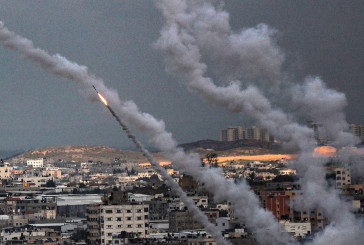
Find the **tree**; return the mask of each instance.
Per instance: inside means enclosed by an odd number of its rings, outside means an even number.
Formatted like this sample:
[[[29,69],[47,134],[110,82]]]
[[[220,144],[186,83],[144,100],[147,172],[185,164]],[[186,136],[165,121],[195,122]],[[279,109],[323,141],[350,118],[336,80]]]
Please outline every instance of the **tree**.
[[[130,175],[135,175],[136,173],[135,169],[133,167],[130,172]]]
[[[211,167],[213,167],[217,168],[218,157],[217,153],[210,153],[206,154],[206,160]]]
[[[56,183],[51,179],[49,179],[48,181],[47,179],[46,186],[47,187],[56,187]]]
[[[253,181],[254,181],[255,177],[256,177],[256,173],[254,172],[250,172],[252,173],[248,173],[250,174],[248,175],[250,180]]]

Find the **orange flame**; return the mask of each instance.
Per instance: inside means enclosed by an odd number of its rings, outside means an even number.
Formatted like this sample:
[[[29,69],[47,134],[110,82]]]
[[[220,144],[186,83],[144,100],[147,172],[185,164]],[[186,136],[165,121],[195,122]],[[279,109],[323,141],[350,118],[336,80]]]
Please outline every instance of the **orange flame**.
[[[105,105],[106,106],[108,106],[108,103],[104,97],[99,93],[98,94],[98,95],[101,100]]]
[[[328,156],[334,156],[337,150],[337,149],[331,146],[319,146],[314,149],[313,156],[317,156],[321,155]]]

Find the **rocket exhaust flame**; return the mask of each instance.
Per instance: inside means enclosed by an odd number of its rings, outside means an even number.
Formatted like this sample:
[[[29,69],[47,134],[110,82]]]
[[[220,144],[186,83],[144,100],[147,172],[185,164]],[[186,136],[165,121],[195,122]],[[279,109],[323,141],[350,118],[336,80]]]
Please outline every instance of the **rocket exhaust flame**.
[[[93,87],[102,101],[121,127],[122,129],[133,142],[137,148],[141,151],[150,163],[155,169],[162,177],[166,181],[168,186],[180,197],[182,201],[188,208],[189,212],[191,212],[194,218],[198,221],[203,224],[207,232],[209,232],[216,240],[217,244],[226,245],[230,245],[231,243],[223,238],[220,231],[216,227],[214,224],[210,223],[206,215],[197,207],[192,199],[188,197],[186,193],[182,189],[173,179],[161,165],[156,161],[152,155],[144,146],[141,142],[137,140],[135,136],[125,124],[108,104],[105,98],[96,90],[95,85]]]
[[[98,92],[97,93],[100,99],[105,105],[106,106],[108,106],[108,103],[104,97]]]
[[[92,86],[98,95],[100,99],[105,105],[106,106],[108,106],[108,102],[107,101],[98,91],[95,86],[96,85],[92,85]]]

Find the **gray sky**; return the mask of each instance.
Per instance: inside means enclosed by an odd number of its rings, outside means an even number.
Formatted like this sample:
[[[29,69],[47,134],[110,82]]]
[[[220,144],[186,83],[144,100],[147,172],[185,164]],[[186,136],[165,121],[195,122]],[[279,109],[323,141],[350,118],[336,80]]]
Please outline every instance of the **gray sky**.
[[[59,53],[71,60],[89,67],[90,72],[102,78],[107,85],[118,90],[121,98],[135,101],[141,109],[165,121],[168,129],[180,143],[209,138],[217,139],[219,130],[229,125],[244,124],[248,126],[254,123],[243,115],[232,114],[220,108],[208,104],[195,95],[190,93],[179,79],[166,73],[161,52],[152,48],[152,43],[157,40],[163,20],[151,1],[144,0],[102,1],[8,1],[0,0],[0,18],[9,29],[33,41],[35,45],[45,49],[52,53]],[[349,105],[346,111],[348,121],[354,123],[364,123],[363,96],[364,80],[364,1],[249,1],[228,1],[225,6],[231,14],[231,24],[235,30],[256,25],[263,22],[278,30],[278,43],[288,56],[289,68],[298,78],[311,74],[320,76],[333,88],[346,93]],[[73,144],[106,145],[128,149],[131,145],[114,120],[101,105],[87,101],[79,94],[77,85],[73,83],[42,71],[38,66],[22,59],[16,52],[0,47],[0,150],[19,149],[27,149],[51,145],[66,145]]]

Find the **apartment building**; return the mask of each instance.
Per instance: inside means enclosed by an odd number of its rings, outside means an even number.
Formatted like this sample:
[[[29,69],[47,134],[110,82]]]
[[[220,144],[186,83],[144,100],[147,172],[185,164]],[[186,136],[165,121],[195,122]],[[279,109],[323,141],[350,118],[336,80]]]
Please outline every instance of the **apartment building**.
[[[97,204],[88,206],[87,211],[88,238],[95,244],[112,244],[113,234],[117,234],[122,232],[135,233],[141,238],[149,236],[149,205],[142,203],[133,203],[128,201],[128,193],[121,191],[115,191],[110,194],[110,196],[105,196],[103,204]]]
[[[359,124],[351,124],[350,127],[350,129],[353,134],[354,135],[358,137],[362,141],[364,141],[364,126]]]
[[[198,221],[196,221],[190,213],[186,210],[175,210],[169,213],[169,228],[170,232],[177,232],[185,230],[203,229],[203,225]],[[219,218],[219,211],[217,210],[203,210],[203,211],[208,218],[210,222],[214,224],[216,223],[216,219]]]
[[[245,138],[245,130],[240,126],[230,126],[226,129],[221,130],[220,135],[220,140],[223,141],[234,141]]]
[[[247,140],[259,140],[267,142],[269,142],[273,140],[272,138],[266,129],[262,129],[255,126],[248,128],[244,128],[240,126],[230,126],[220,131],[220,141],[226,141],[230,142],[231,141],[242,140],[246,139]]]
[[[262,191],[264,192],[260,192],[259,198],[260,198],[263,208],[264,208],[272,212],[274,216],[278,219],[288,219],[289,216],[291,212],[289,201],[292,200],[292,192],[286,191]]]
[[[341,188],[345,185],[350,185],[351,183],[351,176],[350,171],[348,167],[340,167],[335,169],[336,179],[336,188],[339,189],[343,189]]]

